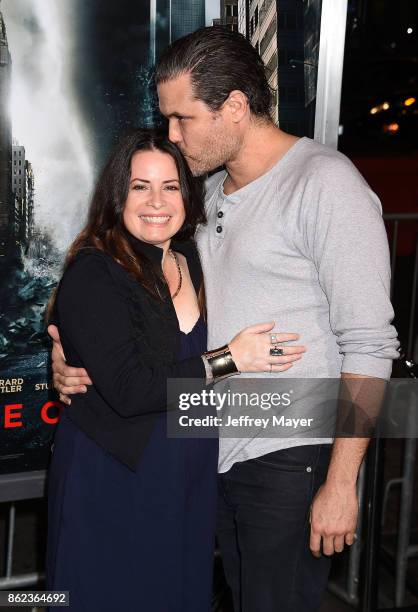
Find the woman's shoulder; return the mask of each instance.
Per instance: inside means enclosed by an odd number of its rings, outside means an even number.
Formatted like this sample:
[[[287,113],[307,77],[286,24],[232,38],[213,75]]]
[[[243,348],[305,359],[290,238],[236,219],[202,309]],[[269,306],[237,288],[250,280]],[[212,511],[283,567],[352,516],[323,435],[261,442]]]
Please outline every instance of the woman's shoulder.
[[[60,288],[66,287],[69,290],[85,289],[90,291],[97,290],[101,285],[109,286],[110,282],[114,284],[125,280],[128,275],[127,271],[123,269],[121,265],[116,262],[111,255],[93,247],[87,247],[79,250],[65,270],[60,283]]]
[[[74,257],[68,265],[64,273],[64,276],[69,274],[74,275],[81,276],[90,274],[92,272],[106,272],[113,263],[117,264],[109,254],[94,247],[83,247],[76,253]]]

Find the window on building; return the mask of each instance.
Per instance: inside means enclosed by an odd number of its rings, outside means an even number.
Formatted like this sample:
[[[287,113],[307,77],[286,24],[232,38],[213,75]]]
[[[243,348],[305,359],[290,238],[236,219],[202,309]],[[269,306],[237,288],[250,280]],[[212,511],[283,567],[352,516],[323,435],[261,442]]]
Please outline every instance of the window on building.
[[[233,5],[233,16],[239,17],[238,16],[238,5]]]
[[[259,12],[258,5],[255,10],[254,16],[255,18],[255,28],[257,28],[259,20]]]

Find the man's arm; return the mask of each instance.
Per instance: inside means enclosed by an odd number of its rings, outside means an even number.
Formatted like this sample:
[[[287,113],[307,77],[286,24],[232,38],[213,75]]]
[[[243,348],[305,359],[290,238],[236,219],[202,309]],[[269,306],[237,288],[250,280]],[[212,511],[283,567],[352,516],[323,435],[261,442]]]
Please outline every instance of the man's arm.
[[[328,300],[330,325],[343,358],[341,369],[342,377],[339,417],[345,413],[357,426],[351,438],[336,437],[334,444],[327,479],[313,500],[311,516],[311,548],[314,554],[319,555],[321,539],[325,555],[342,550],[345,543],[352,543],[357,522],[358,510],[356,483],[359,469],[368,445],[368,429],[378,412],[386,383],[390,376],[393,359],[398,357],[397,349],[399,345],[395,328],[391,324],[394,315],[390,300],[390,265],[388,244],[379,200],[349,160],[337,154],[317,164],[315,176],[307,179],[304,233],[304,243],[307,255],[314,261],[318,272],[318,280]],[[355,439],[356,431],[361,431]]]
[[[357,438],[337,437],[334,443],[327,478],[315,497],[311,509],[311,527],[310,548],[315,556],[321,556],[321,539],[323,554],[330,555],[343,550],[344,544],[351,545],[354,540],[358,516],[358,499],[356,485],[359,470],[368,446],[370,438],[365,437]],[[375,423],[383,398],[386,384],[385,380],[348,373],[343,373],[340,400],[343,417],[350,411],[355,423],[355,431],[361,432]]]
[[[54,387],[60,394],[60,400],[68,405],[71,405],[71,400],[68,396],[72,394],[83,393],[87,392],[87,385],[91,385],[92,382],[87,372],[84,368],[76,368],[68,366],[66,363],[65,357],[61,343],[58,328],[54,325],[48,325],[48,333],[53,341],[52,358],[53,382]]]

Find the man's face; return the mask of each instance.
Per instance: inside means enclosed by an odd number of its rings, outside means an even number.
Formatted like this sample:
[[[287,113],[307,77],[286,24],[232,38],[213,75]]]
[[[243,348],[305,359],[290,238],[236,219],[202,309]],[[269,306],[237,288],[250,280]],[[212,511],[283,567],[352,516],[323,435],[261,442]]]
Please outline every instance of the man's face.
[[[187,73],[158,85],[158,91],[160,111],[169,121],[169,140],[176,144],[186,158],[192,172],[196,176],[204,174],[223,165],[233,158],[240,148],[241,142],[239,137],[230,118],[228,110],[225,105],[218,111],[214,112],[202,101],[194,97],[189,73]]]

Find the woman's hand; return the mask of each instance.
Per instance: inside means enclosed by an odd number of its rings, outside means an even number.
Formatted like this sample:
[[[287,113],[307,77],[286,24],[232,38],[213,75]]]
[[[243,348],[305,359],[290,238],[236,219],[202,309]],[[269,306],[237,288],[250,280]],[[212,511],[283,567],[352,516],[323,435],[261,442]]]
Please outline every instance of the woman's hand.
[[[282,372],[290,369],[295,361],[300,360],[303,354],[307,349],[303,346],[295,346],[293,345],[285,346],[281,343],[298,340],[300,334],[292,333],[285,333],[271,332],[275,324],[270,322],[255,325],[245,328],[235,336],[229,344],[229,348],[233,359],[237,367],[240,372]],[[270,349],[281,348],[284,354],[281,356],[274,356],[270,355]]]

